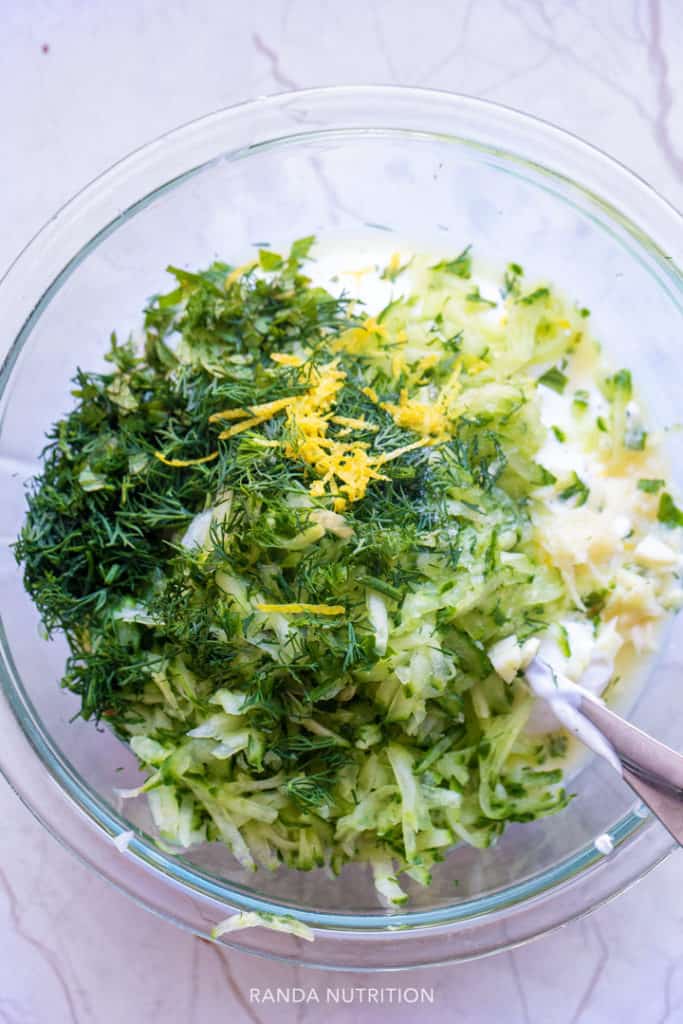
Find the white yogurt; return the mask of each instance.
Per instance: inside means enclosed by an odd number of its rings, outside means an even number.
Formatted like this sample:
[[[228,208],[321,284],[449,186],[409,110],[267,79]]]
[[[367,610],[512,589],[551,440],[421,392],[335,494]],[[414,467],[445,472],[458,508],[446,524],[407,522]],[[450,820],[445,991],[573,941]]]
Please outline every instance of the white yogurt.
[[[584,696],[590,696],[590,692],[560,674],[555,673],[550,666],[543,662],[540,658],[536,658],[526,669],[526,679],[535,695],[540,698],[549,708],[558,725],[564,727],[592,751],[602,757],[621,775],[622,771],[620,762],[612,746],[601,733],[578,709]]]
[[[550,628],[542,637],[538,653],[539,660],[548,666],[559,677],[565,678],[595,696],[600,696],[606,688],[614,672],[614,658],[622,642],[612,623],[607,624],[600,629],[596,638],[593,626],[587,619],[575,616],[571,618],[564,618]],[[558,720],[550,704],[539,702],[533,708],[525,731],[531,734],[548,733],[558,728]],[[570,649],[568,653],[561,648],[563,638]]]

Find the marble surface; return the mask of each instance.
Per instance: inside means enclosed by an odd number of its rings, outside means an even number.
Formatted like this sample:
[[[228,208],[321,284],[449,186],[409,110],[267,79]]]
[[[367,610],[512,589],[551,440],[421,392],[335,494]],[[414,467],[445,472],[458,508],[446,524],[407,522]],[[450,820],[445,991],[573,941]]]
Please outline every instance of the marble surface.
[[[172,126],[237,100],[288,88],[347,82],[389,82],[446,88],[503,102],[545,118],[602,147],[639,173],[679,207],[683,203],[683,5],[677,0],[415,0],[267,0],[243,5],[220,0],[4,0],[0,62],[2,160],[0,164],[0,267],[5,265],[59,204],[121,155]],[[326,986],[368,986],[368,979],[273,965],[221,950],[162,923],[114,891],[58,847],[0,781],[0,1022],[7,1024],[120,1024],[124,1021],[197,1022],[207,1020],[269,1022],[412,1020],[418,1014],[412,1004],[370,1005],[358,994],[350,1005],[325,1006]],[[376,985],[433,989],[433,1001],[419,1006],[423,1020],[540,1024],[610,1024],[627,1018],[642,1024],[672,1024],[683,1019],[683,863],[678,855],[614,903],[543,941],[483,962],[380,979]],[[249,989],[263,985],[303,990],[309,1001],[295,1005],[255,1003]],[[307,996],[314,985],[321,1002]]]

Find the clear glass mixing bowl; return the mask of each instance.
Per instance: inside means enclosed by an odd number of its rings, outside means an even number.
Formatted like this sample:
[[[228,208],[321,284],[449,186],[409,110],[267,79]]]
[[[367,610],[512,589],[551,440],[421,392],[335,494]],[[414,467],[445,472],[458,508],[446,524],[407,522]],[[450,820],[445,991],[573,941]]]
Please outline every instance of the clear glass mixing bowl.
[[[201,935],[238,908],[293,914],[315,929],[315,943],[257,928],[239,933],[238,946],[260,954],[341,968],[378,969],[468,959],[522,942],[591,909],[633,881],[669,853],[673,841],[602,764],[590,762],[575,781],[576,798],[562,814],[545,821],[510,828],[498,846],[483,853],[460,847],[452,852],[427,890],[415,885],[408,908],[394,913],[381,910],[365,870],[353,867],[334,882],[320,872],[245,875],[223,847],[214,846],[177,856],[158,847],[144,799],[119,806],[113,790],[137,780],[136,760],[110,734],[76,718],[75,698],[59,689],[66,645],[43,640],[9,548],[23,517],[25,480],[35,471],[46,428],[71,406],[70,379],[76,366],[98,368],[113,327],[122,335],[137,325],[147,297],[166,287],[165,265],[199,267],[217,257],[242,263],[255,243],[284,244],[301,235],[363,239],[390,233],[419,247],[459,250],[469,243],[491,262],[521,261],[530,276],[547,276],[592,309],[594,329],[617,364],[632,367],[655,425],[675,425],[680,398],[683,281],[676,259],[682,221],[672,208],[626,170],[577,139],[514,111],[465,97],[409,89],[348,87],[297,93],[262,99],[208,116],[151,143],[116,165],[63,208],[20,255],[0,286],[0,347],[5,360],[0,379],[0,595],[1,635],[0,764],[10,783],[45,826],[86,862],[145,906]],[[633,713],[634,721],[675,747],[683,747],[681,623],[673,623]],[[607,859],[593,846],[596,835],[610,833],[616,849]],[[136,833],[126,853],[119,852],[112,839],[131,828]],[[683,463],[671,433],[674,474],[683,487]]]

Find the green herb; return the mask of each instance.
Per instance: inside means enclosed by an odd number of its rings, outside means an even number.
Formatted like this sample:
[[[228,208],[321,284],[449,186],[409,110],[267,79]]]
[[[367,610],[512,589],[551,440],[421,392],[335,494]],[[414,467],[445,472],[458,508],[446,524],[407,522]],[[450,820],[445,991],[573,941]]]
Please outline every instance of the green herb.
[[[563,757],[567,754],[568,744],[567,736],[562,733],[551,734],[548,740],[548,753],[550,757],[556,758]]]
[[[358,576],[358,581],[370,588],[391,598],[392,600],[399,601],[403,598],[404,592],[399,588],[392,585],[386,581],[373,576],[365,575]]]
[[[298,270],[299,264],[308,257],[311,249],[315,241],[315,235],[310,235],[297,240],[291,245],[288,263],[291,270]]]
[[[258,254],[259,264],[262,269],[266,271],[272,271],[279,270],[283,264],[283,258],[278,254],[266,249],[260,249]]]
[[[517,296],[519,293],[521,279],[524,273],[522,266],[514,262],[508,264],[504,277],[504,283],[501,292],[503,298],[510,296]]]
[[[517,301],[522,304],[526,305],[530,305],[550,297],[550,291],[548,287],[540,287],[524,296],[520,297]]]
[[[579,507],[586,503],[590,493],[588,486],[581,480],[575,472],[573,472],[571,482],[559,494],[559,498],[564,501],[568,501],[576,497],[575,507]]]
[[[683,512],[678,508],[670,494],[665,491],[660,497],[657,517],[659,521],[670,527],[679,526],[683,526]]]
[[[395,266],[391,264],[386,266],[380,275],[382,280],[387,280],[394,283],[402,273],[409,267],[412,262],[412,259],[408,259],[404,264],[399,264]]]
[[[535,469],[533,480],[537,486],[545,486],[555,484],[557,480],[556,476],[546,468],[539,464],[534,465],[534,471]]]
[[[637,485],[638,489],[646,493],[656,493],[665,485],[665,481],[662,479],[652,479],[642,478],[638,480]]]
[[[602,590],[594,591],[583,597],[583,604],[588,617],[595,620],[599,619],[600,615],[604,608],[606,603],[607,591],[603,589]]]
[[[572,403],[573,407],[576,411],[583,411],[589,407],[590,401],[590,396],[588,390],[578,389],[574,394]]]
[[[631,424],[627,426],[624,435],[624,445],[629,449],[642,451],[646,448],[647,433],[640,424]]]
[[[471,246],[468,245],[459,255],[452,260],[443,260],[431,267],[430,270],[444,272],[463,279],[469,279],[471,276],[472,263],[471,256]]]
[[[562,443],[566,442],[566,433],[562,429],[555,425],[550,428],[558,442]]]
[[[632,377],[630,371],[626,369],[621,369],[616,373],[605,381],[604,389],[607,397],[613,400],[617,397],[625,401],[631,400],[632,394]]]
[[[477,284],[465,297],[467,301],[473,304],[478,304],[490,307],[494,307],[498,304],[495,301],[487,299],[481,295],[480,290]]]
[[[559,634],[559,638],[558,645],[564,656],[568,659],[571,657],[571,649],[568,630],[562,623],[558,628]]]
[[[537,383],[542,385],[555,391],[559,394],[563,394],[568,379],[564,373],[557,367],[552,367],[539,377]]]

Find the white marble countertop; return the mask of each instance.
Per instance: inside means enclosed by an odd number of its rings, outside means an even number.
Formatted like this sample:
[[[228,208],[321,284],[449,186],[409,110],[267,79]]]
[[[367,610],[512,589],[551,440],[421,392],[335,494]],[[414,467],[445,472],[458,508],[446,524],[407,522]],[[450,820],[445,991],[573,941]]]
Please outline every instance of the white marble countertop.
[[[683,202],[683,9],[679,0],[505,0],[270,0],[238,5],[227,0],[10,0],[4,4],[0,73],[2,137],[0,267],[4,266],[56,207],[118,157],[172,126],[234,101],[287,88],[350,82],[390,82],[447,88],[501,101],[547,119],[597,144],[635,170],[680,207]],[[248,994],[254,986],[317,988],[368,985],[367,979],[270,964],[219,949],[164,924],[131,903],[61,850],[0,782],[0,1021],[6,1024],[118,1024],[122,1022],[297,1021],[413,1020],[416,1007],[345,1005],[257,1005]],[[683,892],[680,857],[674,857],[621,899],[539,943],[477,963],[394,976],[372,984],[434,988],[434,1001],[418,1008],[423,1021],[526,1022],[533,1024],[609,1024],[626,1019],[648,1024],[683,1021]]]

